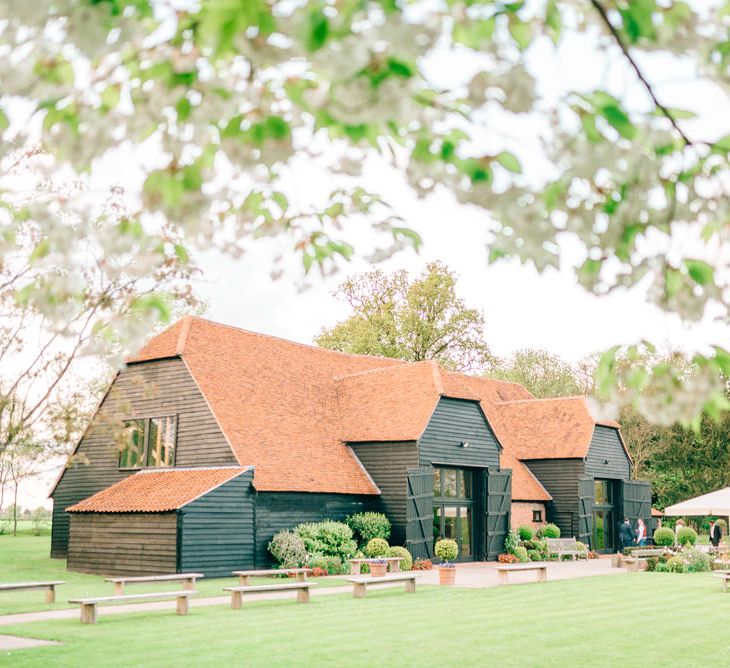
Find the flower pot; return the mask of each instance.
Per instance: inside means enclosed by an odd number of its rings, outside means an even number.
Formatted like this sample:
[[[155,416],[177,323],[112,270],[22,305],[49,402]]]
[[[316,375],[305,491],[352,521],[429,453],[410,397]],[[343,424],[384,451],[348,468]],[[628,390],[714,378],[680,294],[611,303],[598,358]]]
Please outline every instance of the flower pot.
[[[453,585],[455,580],[456,567],[448,567],[440,566],[438,570],[439,570],[439,583],[442,585]]]
[[[385,577],[387,570],[387,563],[380,564],[376,563],[369,563],[370,573],[372,577]]]

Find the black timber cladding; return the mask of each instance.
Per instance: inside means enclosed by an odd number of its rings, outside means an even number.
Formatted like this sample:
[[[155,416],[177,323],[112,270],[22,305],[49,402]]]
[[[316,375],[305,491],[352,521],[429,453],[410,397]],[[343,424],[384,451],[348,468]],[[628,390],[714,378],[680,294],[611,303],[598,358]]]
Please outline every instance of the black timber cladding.
[[[599,425],[595,427],[585,464],[585,475],[595,478],[629,480],[631,476],[631,463],[622,445],[618,430],[614,428]]]
[[[130,475],[135,471],[119,471],[118,466],[118,452],[112,441],[112,421],[135,417],[156,417],[166,415],[178,415],[178,426],[175,465],[179,467],[237,465],[236,460],[205,400],[183,361],[176,358],[130,365],[120,371],[81,442],[78,451],[78,461],[65,471],[52,496],[54,501],[51,550],[51,557],[65,557],[67,552],[69,519],[65,508],[94,494]]]
[[[176,512],[160,513],[73,513],[70,522],[71,539],[69,544],[67,566],[68,570],[105,575],[120,575],[167,574],[176,572]]]
[[[437,464],[471,467],[486,467],[499,468],[499,444],[477,402],[445,397],[441,397],[425,430],[418,442],[419,448],[419,461],[420,465]],[[463,447],[461,443],[468,443],[468,447]]]
[[[256,568],[265,567],[273,562],[267,548],[269,542],[275,533],[285,530],[291,530],[300,523],[327,520],[343,521],[350,514],[380,509],[377,495],[352,495],[325,493],[287,492],[258,492],[255,497],[255,511],[256,545],[255,558]]]
[[[252,486],[253,471],[248,471],[223,484],[178,510],[178,572],[203,572],[207,577],[228,576],[234,570],[254,568],[254,492]]]
[[[564,538],[574,536],[578,530],[579,492],[579,480],[585,476],[585,468],[583,459],[544,459],[523,461],[553,498],[552,502],[548,504],[548,520],[558,525]]]
[[[418,466],[418,449],[415,441],[408,442],[378,443],[361,443],[350,446],[366,469],[381,492],[380,499],[381,508],[392,524],[391,545],[404,545],[406,538],[406,480],[408,470]]]

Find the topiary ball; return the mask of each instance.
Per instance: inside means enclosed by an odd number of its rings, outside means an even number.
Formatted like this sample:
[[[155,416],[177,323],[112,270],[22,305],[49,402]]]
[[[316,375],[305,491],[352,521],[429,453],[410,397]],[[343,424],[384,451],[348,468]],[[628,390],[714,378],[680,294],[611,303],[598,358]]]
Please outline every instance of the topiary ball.
[[[697,538],[697,532],[693,528],[689,527],[681,527],[677,533],[677,540],[680,545],[684,546],[691,545],[695,545]]]
[[[553,539],[560,538],[561,533],[560,529],[556,524],[548,523],[539,530],[538,533],[539,537],[544,538],[549,538]]]
[[[534,534],[533,529],[529,526],[523,525],[517,528],[519,536],[522,541],[528,541],[532,539]]]
[[[667,527],[660,527],[654,532],[653,537],[655,545],[667,547],[673,545],[675,536],[673,530]]]
[[[434,550],[436,555],[443,561],[450,562],[457,558],[458,554],[458,545],[454,540],[448,539],[442,539],[437,541]]]
[[[373,538],[366,544],[364,551],[370,558],[382,557],[387,555],[389,548],[387,541],[381,538]]]

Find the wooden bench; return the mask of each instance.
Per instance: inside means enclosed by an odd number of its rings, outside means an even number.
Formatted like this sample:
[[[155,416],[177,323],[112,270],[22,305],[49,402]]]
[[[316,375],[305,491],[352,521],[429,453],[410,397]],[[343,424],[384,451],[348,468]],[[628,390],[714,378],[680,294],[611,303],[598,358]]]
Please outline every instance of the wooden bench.
[[[245,570],[237,571],[233,571],[231,575],[238,576],[240,586],[250,586],[250,577],[262,577],[287,576],[290,574],[296,574],[296,578],[297,582],[305,582],[307,574],[311,572],[311,568],[294,568],[290,569]]]
[[[171,574],[148,576],[120,577],[114,577],[106,578],[106,582],[114,583],[114,596],[123,596],[125,584],[160,582],[182,582],[183,589],[188,590],[194,590],[196,578],[203,578],[205,574],[199,573],[186,573],[184,574]]]
[[[355,558],[347,560],[350,565],[350,575],[361,575],[361,564],[368,564],[377,561],[386,561],[387,563],[388,571],[393,572],[400,572],[400,562],[404,558],[400,557],[376,557],[372,558]]]
[[[728,581],[730,581],[730,571],[715,571],[714,575],[722,579],[723,581],[723,592],[727,593],[728,589]]]
[[[558,556],[558,560],[562,560],[562,555],[570,555],[574,561],[576,557],[586,556],[586,552],[577,548],[577,541],[573,538],[547,538],[546,540],[549,557],[556,553]]]
[[[310,598],[309,589],[317,584],[312,582],[290,582],[292,583],[257,585],[247,586],[225,587],[224,590],[231,592],[231,609],[239,609],[242,607],[243,595],[249,593],[263,593],[283,591],[297,591],[297,601],[301,603],[308,603]]]
[[[628,565],[628,570],[633,571],[639,571],[639,564],[646,562],[649,557],[661,557],[664,553],[664,548],[657,548],[655,547],[641,548],[642,547],[630,550],[629,555],[623,558],[623,562]]]
[[[181,615],[187,615],[188,611],[188,598],[195,595],[199,592],[192,590],[182,590],[184,591],[164,592],[116,596],[69,599],[69,603],[80,605],[80,623],[96,624],[97,620],[97,604],[107,602],[120,602],[154,600],[160,600],[176,598],[176,614]]]
[[[55,587],[66,583],[63,581],[44,581],[42,582],[31,582],[9,583],[0,584],[0,591],[34,590],[45,589],[45,603],[55,603]]]
[[[525,564],[521,564],[501,565],[496,567],[499,577],[499,584],[504,585],[508,584],[508,576],[510,572],[519,571],[537,571],[538,582],[547,582],[547,564],[543,563],[527,563]]]
[[[374,577],[360,576],[347,578],[347,581],[353,583],[353,596],[356,598],[362,598],[366,595],[368,586],[398,582],[405,582],[405,591],[413,594],[416,590],[416,579],[420,576],[413,573],[398,573],[398,574],[381,577]]]

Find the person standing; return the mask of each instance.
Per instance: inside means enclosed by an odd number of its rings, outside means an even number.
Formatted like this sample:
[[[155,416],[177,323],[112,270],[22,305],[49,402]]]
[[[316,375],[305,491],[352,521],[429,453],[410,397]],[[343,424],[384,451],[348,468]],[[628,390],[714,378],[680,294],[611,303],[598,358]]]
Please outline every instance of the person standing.
[[[631,526],[628,518],[624,518],[624,523],[620,526],[619,535],[620,550],[622,550],[633,545],[634,544],[635,534]]]
[[[639,518],[637,522],[636,535],[636,544],[639,546],[646,546],[646,527],[643,519]]]
[[[710,524],[710,541],[713,547],[717,548],[722,540],[722,530],[719,524],[712,520]]]

